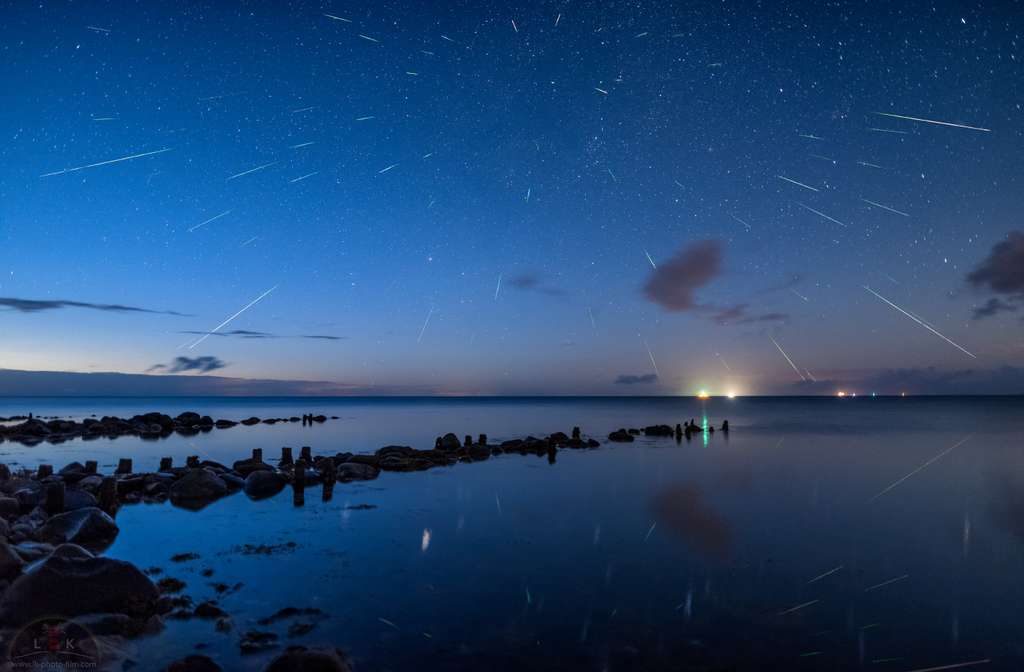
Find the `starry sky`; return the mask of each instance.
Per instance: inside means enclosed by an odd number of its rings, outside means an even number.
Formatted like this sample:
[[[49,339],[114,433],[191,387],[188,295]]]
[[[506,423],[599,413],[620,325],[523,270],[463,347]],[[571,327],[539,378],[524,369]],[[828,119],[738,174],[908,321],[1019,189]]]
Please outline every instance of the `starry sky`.
[[[325,381],[353,394],[713,394],[1024,391],[1024,249],[1022,9],[1021,3],[747,2],[230,2],[11,2],[0,20],[0,237],[0,367],[6,369]]]

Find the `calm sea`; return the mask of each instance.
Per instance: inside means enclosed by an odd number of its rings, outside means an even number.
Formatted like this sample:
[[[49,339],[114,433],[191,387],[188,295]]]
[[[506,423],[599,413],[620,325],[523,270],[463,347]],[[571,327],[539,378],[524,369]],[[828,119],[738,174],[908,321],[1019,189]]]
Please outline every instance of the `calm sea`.
[[[218,418],[289,416],[312,412],[341,417],[321,425],[259,425],[149,441],[128,437],[29,447],[0,443],[0,462],[25,466],[97,459],[109,469],[119,457],[133,457],[137,470],[155,469],[160,457],[198,455],[229,464],[259,446],[272,459],[282,446],[312,446],[314,453],[371,452],[388,443],[429,448],[440,433],[487,434],[494,441],[580,428],[602,441],[613,428],[729,419],[732,431],[682,441],[647,438],[588,451],[559,451],[556,460],[514,454],[417,473],[384,473],[377,481],[337,485],[332,501],[321,502],[318,488],[307,490],[305,507],[294,508],[290,491],[257,503],[238,493],[195,513],[164,505],[132,505],[119,511],[120,536],[106,554],[183,579],[196,602],[215,596],[213,582],[244,585],[219,601],[235,623],[231,633],[216,632],[211,621],[169,621],[163,633],[129,643],[139,669],[153,670],[199,649],[229,669],[258,670],[272,653],[242,656],[237,642],[245,630],[275,631],[281,644],[336,645],[349,653],[360,670],[593,670],[686,669],[911,670],[974,662],[979,670],[1020,670],[1024,659],[1024,398],[876,398],[697,399],[686,398],[376,399],[41,398],[0,400],[0,416],[27,413],[77,417],[192,410]],[[288,636],[289,620],[262,627],[257,621],[287,606],[317,608],[328,614],[307,633]],[[238,553],[245,544],[288,544],[295,548],[267,555]],[[176,565],[169,557],[195,551],[201,559]]]

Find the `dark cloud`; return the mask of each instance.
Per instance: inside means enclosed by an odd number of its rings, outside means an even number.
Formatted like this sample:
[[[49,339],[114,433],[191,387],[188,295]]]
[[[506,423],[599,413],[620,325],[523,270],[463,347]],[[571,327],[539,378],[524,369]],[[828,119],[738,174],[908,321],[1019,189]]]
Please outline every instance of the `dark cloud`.
[[[694,292],[708,283],[721,273],[722,247],[720,242],[713,240],[705,240],[690,245],[682,249],[668,261],[661,264],[653,271],[643,290],[648,299],[669,311],[686,311],[701,307],[696,303]]]
[[[618,376],[614,382],[621,385],[648,384],[657,382],[658,378],[657,374],[649,374],[637,375],[623,374]]]
[[[237,337],[251,339],[276,338],[274,334],[264,332],[244,330],[234,330],[213,332],[205,331],[184,330],[178,333],[197,335],[225,337]]]
[[[990,298],[983,306],[974,309],[973,318],[977,320],[1017,310],[1019,304],[1024,304],[1024,231],[1011,231],[1005,240],[994,245],[988,256],[977,265],[966,277],[967,283],[979,290],[986,291],[1003,296]]]
[[[564,290],[554,287],[544,285],[539,274],[530,272],[531,273],[524,273],[514,276],[508,280],[508,284],[512,287],[524,291],[532,291],[553,296],[560,296],[565,294]]]
[[[1016,306],[997,297],[995,298],[990,298],[984,305],[973,310],[973,318],[975,320],[993,316],[1002,312],[1010,312],[1018,310]]]
[[[790,316],[785,313],[772,312],[751,315],[748,311],[748,304],[737,304],[730,307],[708,308],[717,311],[712,318],[720,324],[748,324],[774,322],[783,322],[788,321]]]
[[[126,312],[160,314],[179,316],[188,316],[187,314],[171,311],[158,310],[115,304],[103,304],[65,300],[37,300],[3,297],[0,301],[0,307],[5,307],[24,313],[31,313],[68,308],[83,308],[111,312]]]
[[[967,282],[977,288],[988,289],[997,294],[1024,294],[1024,232],[1011,231],[1005,240],[994,245],[988,257],[981,262],[967,277]]]
[[[146,372],[162,371],[173,374],[190,371],[195,371],[201,374],[205,373],[226,367],[228,365],[218,358],[213,356],[202,356],[194,358],[179,356],[174,359],[169,365],[158,364],[149,368]]]
[[[245,330],[234,330],[213,332],[203,331],[186,330],[178,333],[196,335],[226,337],[235,337],[247,339],[299,338],[337,341],[338,340],[344,340],[348,337],[328,335],[321,335],[317,334],[311,335],[284,336],[276,334],[265,332]]]

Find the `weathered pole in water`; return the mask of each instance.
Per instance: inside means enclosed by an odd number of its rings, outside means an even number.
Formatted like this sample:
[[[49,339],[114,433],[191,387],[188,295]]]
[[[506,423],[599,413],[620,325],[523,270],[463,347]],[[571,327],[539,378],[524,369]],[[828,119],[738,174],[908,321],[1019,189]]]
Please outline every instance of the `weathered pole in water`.
[[[62,480],[48,483],[46,491],[45,510],[48,515],[53,516],[64,512],[65,504],[65,484]]]

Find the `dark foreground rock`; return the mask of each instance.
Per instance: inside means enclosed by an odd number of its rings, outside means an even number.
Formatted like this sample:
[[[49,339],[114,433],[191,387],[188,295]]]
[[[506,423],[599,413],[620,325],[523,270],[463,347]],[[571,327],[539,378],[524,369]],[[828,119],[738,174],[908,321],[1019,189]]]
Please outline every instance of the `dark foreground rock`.
[[[287,649],[276,657],[264,668],[264,672],[351,672],[351,668],[344,653],[338,649],[312,649],[300,646],[294,646]]]
[[[614,431],[609,434],[609,440],[615,442],[634,442],[634,436],[629,432],[621,428],[618,430]]]
[[[0,601],[0,623],[15,627],[45,616],[73,617],[85,614],[100,613],[124,614],[136,619],[147,619],[155,614],[159,596],[156,586],[138,569],[127,562],[95,556],[84,548],[73,544],[64,544],[57,547],[50,556],[34,565],[13,582]]]
[[[66,543],[73,543],[93,551],[102,550],[111,544],[120,530],[111,517],[96,507],[87,507],[64,513],[49,518],[37,532],[37,537],[40,541],[54,545]]]
[[[188,474],[173,484],[170,489],[170,497],[173,504],[190,509],[197,510],[228,494],[228,486],[225,481],[211,471],[203,468],[191,469]]]
[[[260,499],[272,496],[278,493],[285,487],[286,481],[282,475],[274,471],[259,470],[250,472],[245,480],[244,489],[246,495],[253,499]]]

